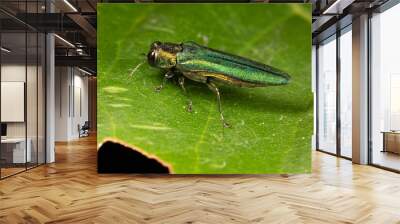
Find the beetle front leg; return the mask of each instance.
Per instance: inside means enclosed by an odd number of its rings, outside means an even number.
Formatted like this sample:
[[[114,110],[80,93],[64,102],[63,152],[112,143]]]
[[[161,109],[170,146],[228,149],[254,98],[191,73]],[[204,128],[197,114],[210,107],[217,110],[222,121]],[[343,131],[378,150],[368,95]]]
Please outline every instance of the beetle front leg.
[[[161,85],[156,87],[155,90],[156,92],[160,92],[162,88],[163,88],[169,78],[170,80],[175,75],[172,71],[168,71],[164,76],[163,80]]]
[[[222,123],[223,123],[223,127],[227,128],[231,126],[225,121],[222,110],[221,99],[220,92],[218,88],[212,81],[208,80],[207,83],[206,83],[209,88],[217,95],[218,107]]]
[[[184,76],[180,76],[178,79],[179,84],[181,87],[188,100],[188,106],[187,108],[188,112],[192,112],[192,101],[189,95],[186,90],[185,86],[184,85],[185,78]]]

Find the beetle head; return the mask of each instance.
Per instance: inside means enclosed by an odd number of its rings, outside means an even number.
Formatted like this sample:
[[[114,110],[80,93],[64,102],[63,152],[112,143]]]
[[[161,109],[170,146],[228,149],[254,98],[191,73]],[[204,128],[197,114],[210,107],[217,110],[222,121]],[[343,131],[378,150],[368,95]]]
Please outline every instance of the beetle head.
[[[158,41],[156,41],[152,43],[150,47],[150,51],[148,52],[147,57],[148,62],[151,66],[156,67],[168,69],[175,67],[176,63],[176,54],[181,51],[182,51],[182,47],[178,44],[168,43],[162,43]]]

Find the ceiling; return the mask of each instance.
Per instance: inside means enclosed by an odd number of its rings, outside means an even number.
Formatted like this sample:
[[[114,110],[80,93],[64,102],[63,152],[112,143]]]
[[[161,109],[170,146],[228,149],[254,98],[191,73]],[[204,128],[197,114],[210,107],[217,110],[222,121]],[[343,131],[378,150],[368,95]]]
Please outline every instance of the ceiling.
[[[322,40],[335,33],[339,28],[339,30],[343,28],[352,23],[352,19],[364,13],[372,12],[372,11],[388,1],[389,0],[311,0],[313,4],[312,36],[314,44],[318,43]]]
[[[60,38],[55,38],[56,52],[56,64],[61,65],[82,66],[96,72],[96,51],[97,23],[96,6],[98,2],[111,3],[153,2],[149,0],[47,0],[47,5],[45,0],[30,1],[22,0],[0,0],[0,19],[2,27],[2,31],[9,34],[4,35],[3,45],[14,49],[13,54],[17,55],[25,53],[25,40],[23,34],[27,28],[31,31],[48,32],[55,32]],[[312,3],[312,10],[313,16],[312,23],[313,39],[314,43],[330,33],[336,31],[332,28],[339,20],[346,21],[342,18],[348,17],[383,4],[387,0],[237,0],[232,2],[257,2],[280,3],[288,2],[305,3]],[[194,2],[186,0],[155,0],[154,2]],[[34,44],[28,44],[28,54],[35,51],[36,47]],[[197,2],[225,2],[217,0],[194,1]],[[347,18],[351,24],[351,19]]]
[[[56,65],[75,66],[79,66],[96,74],[96,29],[97,25],[96,8],[97,0],[47,0],[47,5],[45,0],[25,1],[27,0],[0,0],[0,17],[2,32],[2,45],[13,50],[5,55],[2,51],[3,60],[7,59],[15,61],[22,60],[26,55],[28,59],[32,58],[36,55],[37,47],[36,41],[31,40],[37,33],[52,32],[56,34],[55,43]],[[27,40],[25,40],[25,32],[28,31]],[[29,32],[36,33],[30,36]]]

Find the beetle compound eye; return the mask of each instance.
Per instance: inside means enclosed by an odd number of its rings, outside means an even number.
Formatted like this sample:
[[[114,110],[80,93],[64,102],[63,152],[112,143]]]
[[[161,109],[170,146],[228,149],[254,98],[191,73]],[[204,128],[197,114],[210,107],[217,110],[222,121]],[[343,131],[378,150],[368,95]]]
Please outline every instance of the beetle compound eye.
[[[151,49],[155,49],[159,47],[160,45],[161,47],[161,42],[157,41],[153,42],[151,45]]]
[[[155,65],[156,54],[154,50],[152,50],[148,53],[147,57],[149,64],[153,66]]]

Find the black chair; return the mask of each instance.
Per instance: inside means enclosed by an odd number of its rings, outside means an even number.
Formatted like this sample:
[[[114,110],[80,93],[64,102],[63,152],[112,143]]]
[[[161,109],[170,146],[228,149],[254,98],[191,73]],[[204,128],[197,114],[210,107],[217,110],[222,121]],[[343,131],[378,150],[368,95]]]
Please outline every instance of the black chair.
[[[89,121],[85,121],[85,122],[80,128],[80,125],[78,125],[79,133],[79,138],[84,137],[90,136],[89,135],[89,130],[90,128]]]

